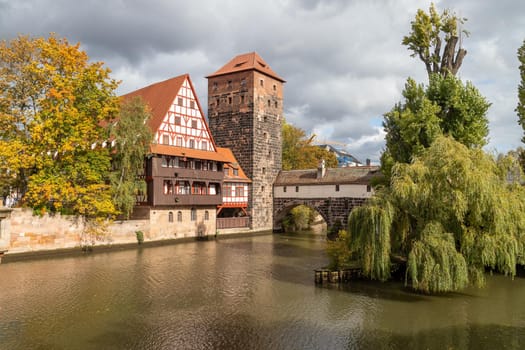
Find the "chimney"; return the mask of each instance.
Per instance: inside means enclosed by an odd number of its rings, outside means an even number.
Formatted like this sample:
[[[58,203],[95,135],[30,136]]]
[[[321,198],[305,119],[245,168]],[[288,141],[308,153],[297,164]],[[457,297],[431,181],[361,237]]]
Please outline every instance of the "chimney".
[[[326,172],[325,164],[325,160],[323,159],[321,159],[318,166],[317,173],[317,179],[320,179],[324,177]]]
[[[366,160],[366,166],[370,166],[371,165],[371,161],[368,157]]]

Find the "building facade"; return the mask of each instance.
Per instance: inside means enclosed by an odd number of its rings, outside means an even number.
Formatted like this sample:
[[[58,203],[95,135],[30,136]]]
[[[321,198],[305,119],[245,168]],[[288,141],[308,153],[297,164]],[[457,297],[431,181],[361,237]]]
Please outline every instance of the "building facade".
[[[206,121],[189,75],[186,74],[136,90],[123,96],[124,100],[139,97],[150,107],[152,116],[148,124],[154,135],[149,154],[145,161],[145,178],[148,190],[137,198],[137,205],[149,208],[148,217],[157,229],[164,230],[163,236],[172,233],[174,237],[205,236],[217,233],[216,220],[217,209],[223,202],[223,189],[224,169],[231,161],[216,146]]]
[[[272,230],[272,220],[273,184],[282,165],[282,140],[281,133],[283,114],[283,85],[285,81],[271,69],[267,63],[257,53],[253,52],[237,56],[217,71],[208,76],[208,117],[210,129],[218,146],[231,149],[248,178],[252,180],[248,198],[248,213],[251,218],[251,229],[256,230]]]

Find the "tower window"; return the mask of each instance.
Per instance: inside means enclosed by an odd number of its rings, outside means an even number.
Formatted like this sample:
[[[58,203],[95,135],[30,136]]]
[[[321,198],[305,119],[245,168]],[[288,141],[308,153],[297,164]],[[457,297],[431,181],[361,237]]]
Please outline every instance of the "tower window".
[[[220,102],[220,100],[218,97],[216,100],[216,106],[219,106]]]
[[[271,100],[269,100],[267,101],[268,107],[271,107]]]
[[[299,186],[295,186],[295,192],[299,192]]]
[[[274,106],[276,109],[278,107],[278,103],[279,102],[275,101]]]
[[[241,95],[240,98],[241,104],[245,103],[244,102],[244,95]]]
[[[231,106],[232,102],[232,97],[228,97],[228,104],[230,104]]]
[[[265,174],[266,172],[266,168],[264,167],[262,167],[262,174]]]
[[[276,91],[277,89],[276,90],[276,86],[274,83],[273,88],[273,90]]]
[[[216,90],[217,90],[218,86],[217,82],[213,82],[213,89]]]
[[[339,184],[336,184],[335,187],[335,191],[338,192],[339,192],[340,188]]]
[[[262,79],[260,79],[260,86],[263,87],[264,85],[264,80]]]
[[[283,188],[283,192],[287,192],[287,186],[284,186]]]

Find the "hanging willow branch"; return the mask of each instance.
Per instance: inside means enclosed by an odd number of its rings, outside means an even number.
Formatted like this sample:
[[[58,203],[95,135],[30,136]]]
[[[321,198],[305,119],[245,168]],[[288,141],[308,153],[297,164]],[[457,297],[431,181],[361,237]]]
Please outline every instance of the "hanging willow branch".
[[[393,208],[388,201],[381,203],[372,203],[354,209],[349,216],[349,230],[352,236],[351,249],[357,256],[362,268],[364,275],[372,279],[384,281],[390,278],[391,267],[390,258],[391,247],[390,236],[393,214]]]

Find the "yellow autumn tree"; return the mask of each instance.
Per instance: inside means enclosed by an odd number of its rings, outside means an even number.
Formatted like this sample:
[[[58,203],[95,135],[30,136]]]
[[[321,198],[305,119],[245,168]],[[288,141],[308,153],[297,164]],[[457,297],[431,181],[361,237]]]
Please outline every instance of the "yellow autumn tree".
[[[107,137],[107,130],[101,126],[101,122],[114,116],[118,110],[118,101],[114,91],[119,83],[109,77],[110,71],[100,62],[90,62],[86,53],[79,48],[79,44],[70,44],[67,40],[51,35],[47,38],[35,38],[20,36],[13,40],[0,42],[0,173],[3,195],[15,192],[21,196],[22,204],[41,212],[50,211],[79,215],[89,218],[115,213],[107,180],[110,168],[110,156],[107,148],[102,147],[102,143]]]

